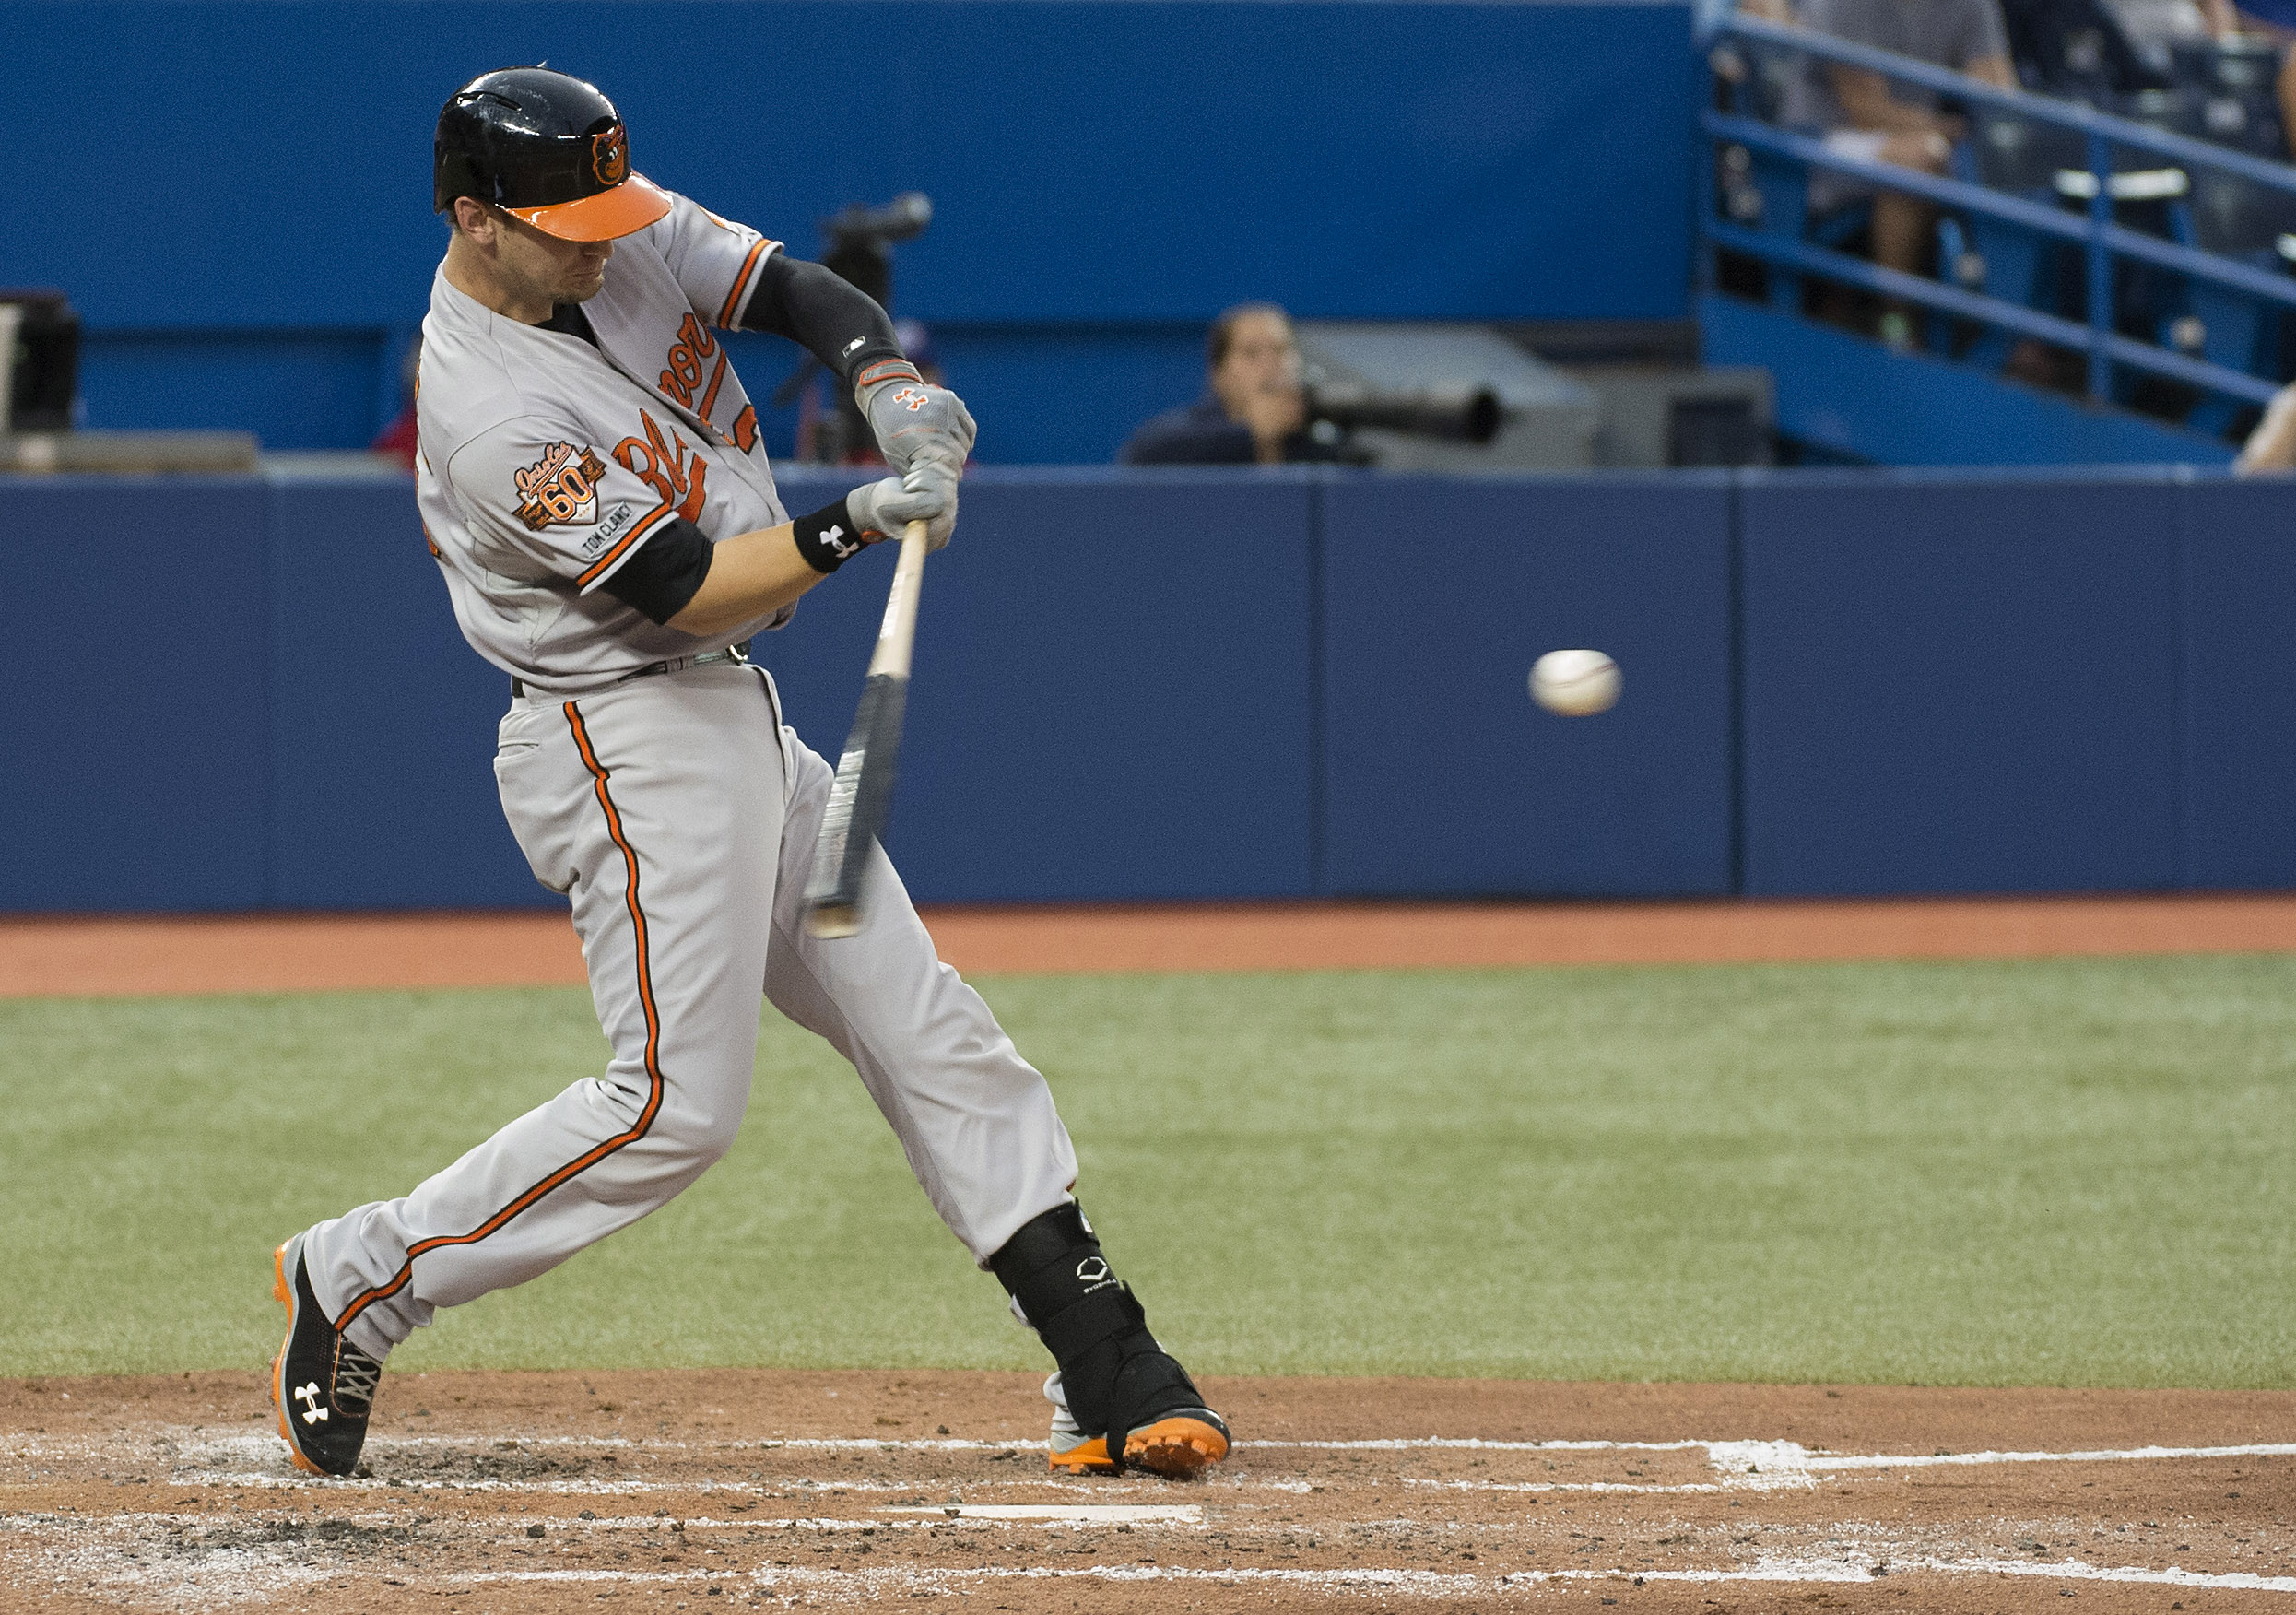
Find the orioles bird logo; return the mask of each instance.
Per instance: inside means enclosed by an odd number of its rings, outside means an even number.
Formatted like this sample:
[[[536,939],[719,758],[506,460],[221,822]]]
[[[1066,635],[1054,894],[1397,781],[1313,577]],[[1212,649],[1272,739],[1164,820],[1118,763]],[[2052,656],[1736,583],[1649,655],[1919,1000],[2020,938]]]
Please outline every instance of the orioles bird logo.
[[[622,183],[629,171],[626,129],[618,124],[593,138],[592,163],[594,173],[602,185],[611,187]]]

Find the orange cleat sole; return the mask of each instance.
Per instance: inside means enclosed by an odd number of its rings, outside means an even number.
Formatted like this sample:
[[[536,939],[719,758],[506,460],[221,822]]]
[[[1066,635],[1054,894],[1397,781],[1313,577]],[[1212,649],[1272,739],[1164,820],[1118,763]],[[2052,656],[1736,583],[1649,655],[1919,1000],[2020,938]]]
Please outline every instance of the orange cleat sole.
[[[1225,1458],[1230,1449],[1229,1438],[1213,1424],[1194,1418],[1177,1417],[1158,1421],[1129,1433],[1125,1444],[1125,1463],[1174,1479],[1191,1479]]]
[[[288,1242],[283,1242],[274,1252],[274,1297],[288,1314],[288,1333],[271,1364],[270,1397],[277,1414],[279,1435],[287,1445],[293,1463],[306,1472],[325,1478],[326,1472],[305,1457],[295,1443],[285,1408],[286,1397],[282,1379],[284,1361],[293,1327],[293,1301],[288,1280],[284,1269],[284,1259]]]
[[[1075,1474],[1113,1474],[1117,1467],[1108,1456],[1105,1438],[1093,1438],[1064,1452],[1054,1452],[1049,1455],[1049,1469],[1054,1472]]]
[[[1157,1421],[1129,1433],[1124,1449],[1125,1464],[1174,1479],[1191,1479],[1227,1457],[1230,1441],[1217,1427],[1194,1417],[1176,1417]],[[1109,1456],[1105,1438],[1092,1438],[1069,1450],[1049,1454],[1049,1470],[1071,1474],[1114,1474],[1119,1468]]]

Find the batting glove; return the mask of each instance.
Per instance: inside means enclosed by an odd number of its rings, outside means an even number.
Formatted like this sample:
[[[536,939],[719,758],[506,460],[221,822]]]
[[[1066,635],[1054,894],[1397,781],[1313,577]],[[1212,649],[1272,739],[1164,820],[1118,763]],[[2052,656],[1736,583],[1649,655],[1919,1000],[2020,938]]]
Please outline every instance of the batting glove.
[[[897,377],[863,387],[857,398],[868,419],[881,453],[896,474],[905,473],[919,454],[932,449],[961,470],[977,436],[976,425],[961,400],[949,390],[910,379]]]
[[[928,522],[927,548],[936,550],[947,545],[956,521],[960,472],[938,454],[920,454],[901,477],[885,478],[856,489],[847,496],[846,510],[865,543],[901,536],[908,521],[922,520]]]

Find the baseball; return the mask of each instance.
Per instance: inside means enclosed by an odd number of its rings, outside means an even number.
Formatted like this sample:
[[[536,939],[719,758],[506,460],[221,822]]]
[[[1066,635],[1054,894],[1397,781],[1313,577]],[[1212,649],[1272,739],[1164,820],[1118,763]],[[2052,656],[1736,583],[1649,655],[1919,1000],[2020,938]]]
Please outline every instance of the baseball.
[[[1595,650],[1562,648],[1542,654],[1530,669],[1529,687],[1532,697],[1542,708],[1565,716],[1591,716],[1615,706],[1621,690],[1621,672],[1610,657]]]

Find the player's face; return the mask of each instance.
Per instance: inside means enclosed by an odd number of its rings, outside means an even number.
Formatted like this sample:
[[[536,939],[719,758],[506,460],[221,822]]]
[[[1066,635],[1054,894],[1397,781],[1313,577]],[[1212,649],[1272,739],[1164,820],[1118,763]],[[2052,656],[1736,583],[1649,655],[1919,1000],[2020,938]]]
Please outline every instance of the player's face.
[[[500,230],[497,265],[505,286],[530,300],[553,304],[583,302],[601,290],[605,267],[613,252],[613,242],[578,242],[557,238],[506,214],[496,215]]]

